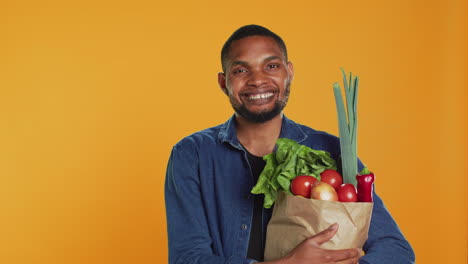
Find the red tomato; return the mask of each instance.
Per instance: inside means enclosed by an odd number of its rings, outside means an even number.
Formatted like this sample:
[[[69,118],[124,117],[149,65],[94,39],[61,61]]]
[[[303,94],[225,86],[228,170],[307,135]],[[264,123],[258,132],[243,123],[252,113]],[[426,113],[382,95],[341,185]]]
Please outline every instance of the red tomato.
[[[336,190],[342,185],[343,181],[342,176],[335,170],[329,169],[327,169],[321,173],[321,181],[329,184]]]
[[[304,175],[300,175],[300,176],[295,177],[291,183],[291,191],[294,195],[298,195],[306,198],[310,198],[311,187],[317,180],[315,177],[311,176]]]
[[[353,184],[347,183],[349,184],[343,184],[337,189],[338,199],[341,202],[357,202],[357,192],[356,188]]]

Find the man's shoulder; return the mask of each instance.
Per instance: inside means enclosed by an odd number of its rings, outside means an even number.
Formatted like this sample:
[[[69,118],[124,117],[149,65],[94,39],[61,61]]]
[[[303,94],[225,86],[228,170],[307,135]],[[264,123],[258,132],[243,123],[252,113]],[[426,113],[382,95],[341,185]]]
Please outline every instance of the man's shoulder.
[[[336,140],[339,138],[338,137],[325,131],[319,130],[316,129],[306,125],[298,123],[292,120],[290,120],[293,124],[297,126],[309,139],[309,137],[316,138],[327,138],[331,140]]]
[[[329,133],[325,131],[319,130],[290,120],[291,124],[297,127],[301,132],[304,136],[302,140],[298,143],[305,145],[314,149],[324,150],[330,152],[334,155],[337,155],[339,151],[339,138],[336,136]]]
[[[183,138],[178,142],[174,146],[175,149],[190,149],[199,148],[203,146],[207,146],[219,143],[218,136],[220,131],[223,125],[224,124],[222,124],[215,126],[198,131],[191,134]]]

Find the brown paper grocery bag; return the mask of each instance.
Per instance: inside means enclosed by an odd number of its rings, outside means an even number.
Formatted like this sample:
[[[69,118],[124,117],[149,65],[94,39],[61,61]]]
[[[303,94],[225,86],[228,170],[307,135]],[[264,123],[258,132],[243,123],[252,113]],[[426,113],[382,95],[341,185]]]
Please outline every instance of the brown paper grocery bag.
[[[271,219],[267,227],[266,246],[264,255],[265,261],[277,259],[287,255],[293,249],[305,239],[318,233],[326,229],[334,223],[339,223],[339,229],[330,241],[325,242],[321,247],[328,249],[362,248],[368,237],[368,233],[372,211],[373,203],[347,203],[309,199],[280,192],[274,206]]]

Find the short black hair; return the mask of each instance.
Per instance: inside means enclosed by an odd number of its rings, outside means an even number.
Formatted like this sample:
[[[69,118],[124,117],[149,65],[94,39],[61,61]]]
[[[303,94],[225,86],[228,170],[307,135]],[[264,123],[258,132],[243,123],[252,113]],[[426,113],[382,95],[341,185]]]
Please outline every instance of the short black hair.
[[[276,34],[268,29],[262,26],[251,24],[253,25],[247,25],[240,28],[235,31],[229,38],[225,43],[221,51],[221,60],[222,68],[225,73],[226,69],[226,64],[229,57],[229,52],[233,42],[247,37],[254,36],[265,36],[273,38],[283,52],[285,57],[286,61],[288,61],[287,50],[286,46],[284,42],[281,37]]]

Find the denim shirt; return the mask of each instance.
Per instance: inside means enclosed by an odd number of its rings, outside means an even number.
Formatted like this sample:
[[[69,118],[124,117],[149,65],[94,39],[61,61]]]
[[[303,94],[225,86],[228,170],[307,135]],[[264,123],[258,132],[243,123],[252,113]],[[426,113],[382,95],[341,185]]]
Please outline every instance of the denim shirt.
[[[183,139],[174,146],[168,164],[165,185],[165,195],[169,251],[169,264],[247,264],[257,262],[246,258],[253,212],[253,200],[250,191],[254,185],[246,153],[237,138],[235,117],[233,116],[224,124],[195,133]],[[366,254],[360,259],[359,263],[397,263],[402,264],[414,262],[414,252],[378,196],[374,192],[374,203],[368,239],[363,248]],[[329,151],[335,161],[339,159],[340,145],[337,137],[296,123],[283,116],[280,137],[292,139],[313,149]],[[264,235],[272,211],[263,208],[263,229]],[[364,166],[359,162],[360,169]]]

